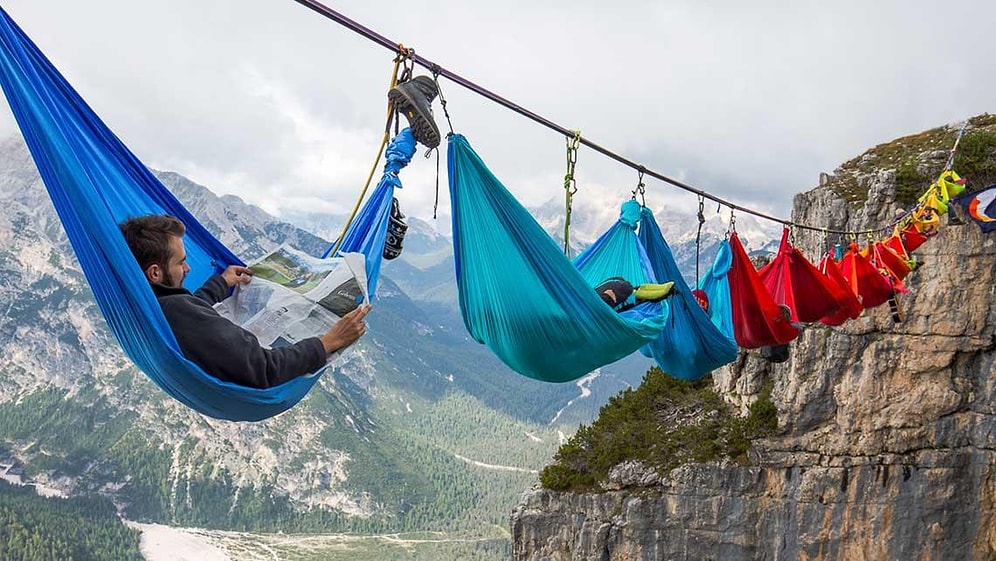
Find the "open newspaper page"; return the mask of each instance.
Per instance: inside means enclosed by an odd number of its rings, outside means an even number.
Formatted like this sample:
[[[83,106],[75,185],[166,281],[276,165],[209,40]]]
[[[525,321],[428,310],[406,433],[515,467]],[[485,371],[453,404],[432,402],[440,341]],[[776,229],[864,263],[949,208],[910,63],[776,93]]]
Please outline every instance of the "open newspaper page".
[[[256,335],[262,345],[272,348],[290,345],[306,338],[320,336],[326,332],[343,316],[369,300],[364,255],[357,253],[345,253],[342,257],[331,259],[319,259],[287,246],[282,246],[249,266],[253,272],[252,282],[239,286],[232,296],[215,305],[215,309],[223,316]]]

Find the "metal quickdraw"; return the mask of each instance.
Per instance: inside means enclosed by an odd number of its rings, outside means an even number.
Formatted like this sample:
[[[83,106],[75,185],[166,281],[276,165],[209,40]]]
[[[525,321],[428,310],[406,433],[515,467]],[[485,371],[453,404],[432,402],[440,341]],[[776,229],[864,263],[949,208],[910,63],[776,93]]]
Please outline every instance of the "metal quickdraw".
[[[577,191],[576,180],[574,176],[577,159],[577,152],[580,145],[581,135],[580,130],[574,130],[573,136],[566,138],[567,152],[567,171],[564,179],[565,197],[566,207],[564,233],[564,250],[566,256],[570,257],[569,230],[571,222],[572,206],[572,197]]]
[[[698,225],[696,237],[696,270],[695,279],[697,283],[700,278],[700,245],[702,228],[705,222],[704,211],[704,197],[700,195],[699,200],[697,219],[698,219]]]
[[[645,184],[643,180],[645,172],[645,168],[641,165],[638,169],[638,183],[637,187],[633,190],[632,194],[634,200],[638,194],[640,197],[641,206],[646,207],[645,196]]]

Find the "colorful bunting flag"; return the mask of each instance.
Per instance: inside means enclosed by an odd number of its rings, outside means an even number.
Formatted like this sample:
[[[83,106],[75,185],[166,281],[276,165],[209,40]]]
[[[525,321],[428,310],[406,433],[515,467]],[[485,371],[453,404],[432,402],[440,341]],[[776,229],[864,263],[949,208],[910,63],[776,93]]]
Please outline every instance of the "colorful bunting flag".
[[[996,231],[996,183],[982,190],[975,192],[962,194],[951,200],[963,208],[968,216],[972,218],[979,226],[984,234]]]

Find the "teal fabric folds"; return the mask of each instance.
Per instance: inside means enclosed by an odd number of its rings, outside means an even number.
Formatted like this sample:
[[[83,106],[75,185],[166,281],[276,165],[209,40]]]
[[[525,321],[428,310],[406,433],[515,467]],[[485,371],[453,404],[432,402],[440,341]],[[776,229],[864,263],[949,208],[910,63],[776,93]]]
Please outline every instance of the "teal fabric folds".
[[[640,204],[634,200],[629,200],[622,205],[620,219],[608,230],[574,260],[574,264],[591,287],[595,287],[605,280],[612,277],[622,277],[631,283],[634,287],[646,283],[656,282],[654,273],[648,258],[635,231],[639,223],[640,213]]]
[[[733,318],[731,296],[728,275],[732,265],[732,250],[728,241],[722,241],[713,265],[698,281],[698,288],[705,292],[709,300],[709,315],[714,325],[729,339],[734,339]]]
[[[462,135],[450,135],[448,142],[448,167],[452,214],[455,268],[461,312],[467,329],[476,340],[485,344],[513,370],[531,378],[552,382],[564,382],[576,379],[601,366],[630,354],[659,336],[666,320],[666,307],[661,307],[658,314],[646,316],[639,311],[629,317],[616,313],[604,303],[553,240],[490,171]]]

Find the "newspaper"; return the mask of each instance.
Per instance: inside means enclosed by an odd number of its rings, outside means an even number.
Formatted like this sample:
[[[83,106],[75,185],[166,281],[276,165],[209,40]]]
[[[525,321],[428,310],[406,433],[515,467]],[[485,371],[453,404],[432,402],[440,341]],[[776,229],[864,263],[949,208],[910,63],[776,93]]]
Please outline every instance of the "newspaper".
[[[306,338],[320,336],[326,332],[344,315],[369,301],[364,255],[357,253],[347,253],[335,259],[319,259],[284,245],[249,266],[254,274],[251,283],[238,286],[232,296],[215,305],[215,309],[223,316],[256,335],[261,344],[269,348],[288,346]]]

